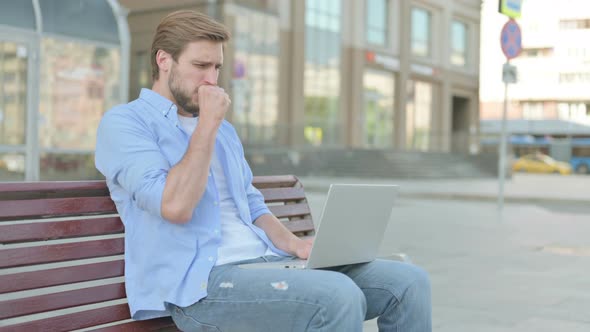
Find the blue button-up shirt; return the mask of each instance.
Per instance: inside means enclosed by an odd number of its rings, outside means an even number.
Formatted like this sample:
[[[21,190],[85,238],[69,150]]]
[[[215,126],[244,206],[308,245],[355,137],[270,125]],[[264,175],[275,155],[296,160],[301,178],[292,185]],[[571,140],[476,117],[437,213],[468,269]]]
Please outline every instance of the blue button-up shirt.
[[[185,224],[172,224],[161,216],[161,206],[164,187],[169,170],[181,160],[188,148],[190,137],[182,128],[178,120],[177,108],[171,101],[148,89],[143,89],[138,99],[126,104],[117,106],[105,114],[98,128],[95,161],[97,168],[106,178],[110,193],[125,226],[125,274],[127,295],[133,319],[148,319],[167,315],[164,302],[185,306],[192,304],[207,296],[207,280],[214,263],[221,240],[218,194],[213,178],[209,177],[206,189],[195,209],[191,220]],[[224,120],[218,131],[215,147],[228,181],[228,188],[238,208],[241,219],[274,251],[282,255],[288,255],[275,247],[262,230],[252,223],[263,214],[270,213],[260,192],[252,186],[252,173],[244,157],[243,148],[235,130],[228,122]]]

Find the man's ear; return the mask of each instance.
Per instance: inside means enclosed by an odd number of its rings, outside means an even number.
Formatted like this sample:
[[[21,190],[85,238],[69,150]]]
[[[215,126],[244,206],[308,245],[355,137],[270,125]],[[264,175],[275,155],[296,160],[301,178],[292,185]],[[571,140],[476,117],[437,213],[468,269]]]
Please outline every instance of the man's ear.
[[[173,60],[171,55],[165,51],[161,49],[157,51],[156,56],[156,62],[158,66],[160,71],[165,73],[169,72],[171,67],[172,63]]]

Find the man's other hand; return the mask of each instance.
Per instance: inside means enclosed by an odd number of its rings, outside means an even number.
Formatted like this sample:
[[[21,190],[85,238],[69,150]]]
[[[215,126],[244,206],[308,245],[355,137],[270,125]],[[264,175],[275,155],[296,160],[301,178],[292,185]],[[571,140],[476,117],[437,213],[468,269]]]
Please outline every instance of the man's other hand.
[[[294,243],[294,248],[293,253],[299,258],[303,259],[307,259],[309,256],[313,244],[314,238],[307,238],[303,239],[297,238],[297,239]]]

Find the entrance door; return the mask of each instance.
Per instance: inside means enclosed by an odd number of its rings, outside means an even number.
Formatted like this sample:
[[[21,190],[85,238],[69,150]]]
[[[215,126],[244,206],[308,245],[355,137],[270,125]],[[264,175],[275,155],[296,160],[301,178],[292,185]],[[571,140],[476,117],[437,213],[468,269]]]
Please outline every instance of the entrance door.
[[[36,72],[34,63],[35,53],[33,47],[32,38],[22,37],[0,33],[0,181],[29,181],[38,179],[38,157],[36,157],[36,139],[35,114],[33,106],[35,98],[32,75]]]
[[[393,148],[394,108],[394,102],[395,80],[392,72],[371,69],[365,69],[363,80],[364,90],[364,108],[362,114],[361,129],[363,140],[363,146],[369,148]]]
[[[456,152],[467,153],[469,150],[469,99],[464,97],[454,96],[452,98],[452,141],[451,148],[452,152]]]

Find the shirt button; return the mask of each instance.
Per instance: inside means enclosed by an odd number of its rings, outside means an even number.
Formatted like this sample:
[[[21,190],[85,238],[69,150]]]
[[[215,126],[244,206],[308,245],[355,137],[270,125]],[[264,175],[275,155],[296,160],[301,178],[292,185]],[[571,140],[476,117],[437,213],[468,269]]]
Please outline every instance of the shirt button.
[[[215,235],[216,234],[219,234],[220,232],[220,231],[216,229],[217,230],[214,230]]]
[[[216,206],[219,204],[218,201],[215,201],[214,204]]]
[[[208,288],[207,287],[207,283],[206,282],[202,282],[201,284],[201,288],[204,289]]]
[[[214,257],[211,256],[207,259],[211,262],[214,260]]]

